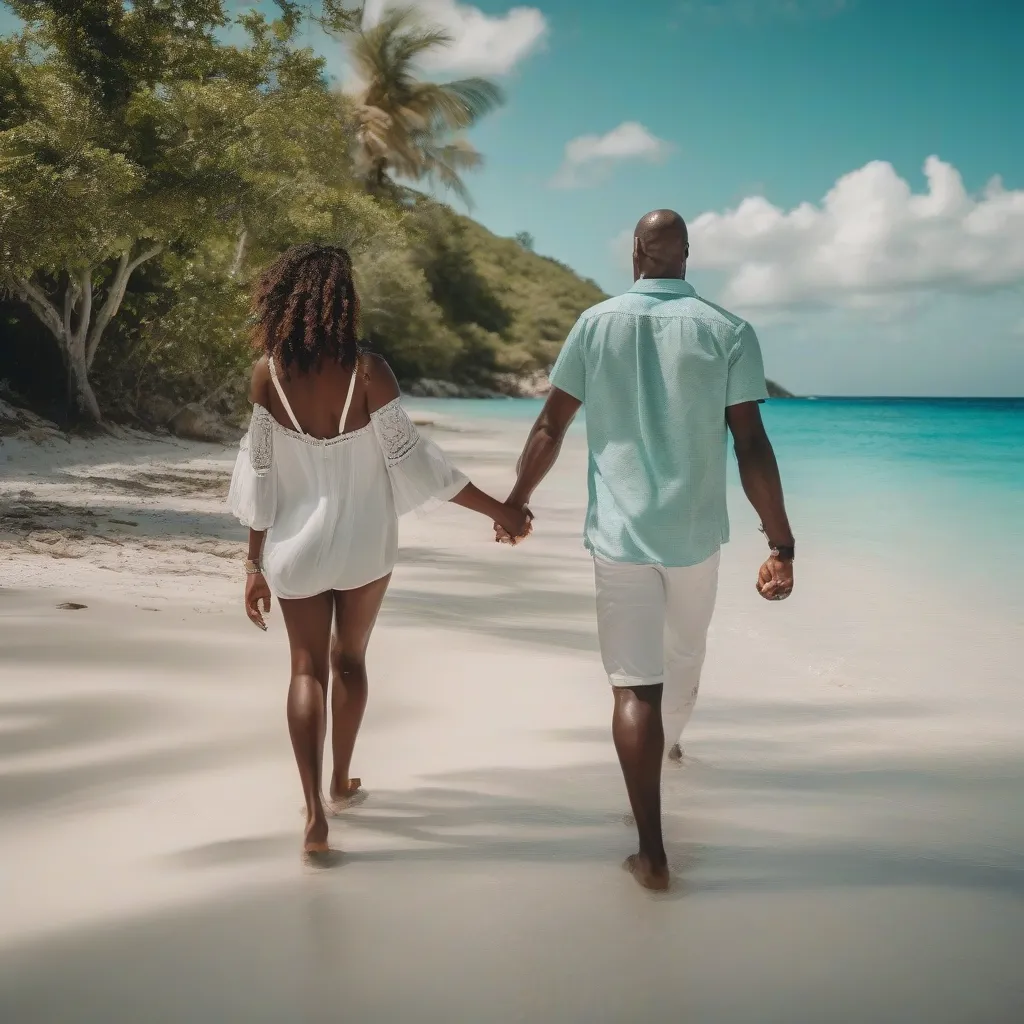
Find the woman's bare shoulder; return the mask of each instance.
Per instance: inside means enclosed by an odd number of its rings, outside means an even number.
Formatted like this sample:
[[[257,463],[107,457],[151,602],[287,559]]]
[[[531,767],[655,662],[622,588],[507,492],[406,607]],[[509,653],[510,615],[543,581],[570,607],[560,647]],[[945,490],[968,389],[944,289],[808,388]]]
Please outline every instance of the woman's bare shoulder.
[[[369,411],[373,413],[400,396],[401,392],[397,379],[385,358],[377,353],[364,352],[359,356],[365,385]]]
[[[269,398],[271,383],[269,361],[265,354],[255,364],[252,371],[249,398],[252,403],[269,407]]]

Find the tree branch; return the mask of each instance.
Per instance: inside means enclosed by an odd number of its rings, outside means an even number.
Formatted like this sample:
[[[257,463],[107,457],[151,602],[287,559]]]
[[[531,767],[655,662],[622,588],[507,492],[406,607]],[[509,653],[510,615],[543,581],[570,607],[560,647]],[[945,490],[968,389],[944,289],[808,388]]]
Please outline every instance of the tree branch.
[[[244,261],[248,238],[248,230],[243,226],[239,232],[235,255],[229,273],[229,278],[233,280],[241,271]]]
[[[38,318],[50,331],[59,342],[64,343],[62,315],[41,289],[34,285],[30,279],[18,276],[9,279],[18,298],[29,306]]]
[[[124,252],[121,257],[110,286],[106,300],[101,307],[89,332],[86,350],[86,359],[87,367],[91,368],[97,350],[104,331],[118,311],[123,300],[131,274],[142,264],[159,254],[163,249],[163,244],[156,244],[131,261],[130,250]]]
[[[68,279],[65,286],[63,316],[63,326],[65,335],[70,337],[71,333],[71,321],[73,312],[77,297],[75,293],[76,283],[72,276],[68,274]]]
[[[93,292],[92,279],[92,269],[80,271],[78,286],[80,291],[80,300],[78,326],[77,332],[69,337],[69,343],[73,342],[84,356],[86,350],[85,343],[92,315]]]
[[[157,243],[144,252],[131,263],[128,270],[129,277],[138,267],[159,255],[164,249],[163,243]]]

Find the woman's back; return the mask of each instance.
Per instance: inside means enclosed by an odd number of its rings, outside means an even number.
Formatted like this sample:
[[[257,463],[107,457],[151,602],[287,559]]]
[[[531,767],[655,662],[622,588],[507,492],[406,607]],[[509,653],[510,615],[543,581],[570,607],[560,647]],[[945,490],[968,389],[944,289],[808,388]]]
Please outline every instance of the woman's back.
[[[277,363],[263,357],[257,366],[253,379],[252,401],[268,410],[279,425],[288,429],[296,429],[314,439],[328,439],[337,437],[351,388],[351,401],[345,416],[344,433],[361,430],[370,424],[370,411],[367,399],[368,374],[362,367],[360,358],[350,369],[334,361],[323,360],[319,366],[308,372],[296,368],[286,371]]]

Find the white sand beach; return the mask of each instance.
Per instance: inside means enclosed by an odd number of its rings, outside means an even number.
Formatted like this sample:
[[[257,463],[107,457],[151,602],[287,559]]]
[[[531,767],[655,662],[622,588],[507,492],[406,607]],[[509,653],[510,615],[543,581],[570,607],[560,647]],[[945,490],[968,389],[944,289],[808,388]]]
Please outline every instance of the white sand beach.
[[[89,442],[4,440],[0,479],[0,1020],[14,1024],[213,1022],[585,1022],[998,1024],[1024,1021],[1024,726],[1022,644],[1018,614],[957,589],[955,577],[912,581],[804,530],[794,598],[778,605],[760,601],[752,586],[764,544],[738,494],[700,701],[687,735],[685,766],[666,771],[664,804],[675,888],[664,897],[646,896],[618,866],[634,841],[609,731],[610,701],[596,648],[590,563],[578,540],[585,497],[582,448],[576,435],[536,503],[536,536],[515,551],[493,543],[484,522],[455,507],[403,521],[401,558],[370,652],[371,701],[354,765],[371,798],[331,824],[338,863],[315,871],[300,862],[301,798],[284,719],[288,650],[278,612],[265,636],[241,612],[243,532],[223,509],[233,451],[136,435]],[[434,435],[481,486],[504,493],[522,440],[522,427],[494,420]]]

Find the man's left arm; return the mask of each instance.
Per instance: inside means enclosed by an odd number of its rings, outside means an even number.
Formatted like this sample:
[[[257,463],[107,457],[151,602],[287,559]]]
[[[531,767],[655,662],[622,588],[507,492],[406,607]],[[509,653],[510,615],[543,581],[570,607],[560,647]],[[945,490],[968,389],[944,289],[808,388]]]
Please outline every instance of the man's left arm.
[[[768,398],[760,343],[752,327],[744,322],[738,326],[730,354],[726,402],[726,421],[732,434],[741,480],[746,496],[760,517],[762,527],[774,552],[759,571],[757,590],[767,599],[779,600],[789,596],[793,587],[792,551],[794,540],[785,507],[781,480],[774,452],[761,418],[759,403]]]
[[[779,600],[789,596],[793,588],[793,567],[792,550],[795,543],[785,507],[781,478],[773,449],[764,427],[757,402],[745,402],[726,408],[726,419],[734,440],[734,445],[741,481],[745,494],[760,518],[763,529],[774,552],[761,568],[756,589],[767,599]]]

